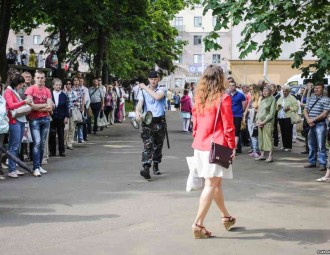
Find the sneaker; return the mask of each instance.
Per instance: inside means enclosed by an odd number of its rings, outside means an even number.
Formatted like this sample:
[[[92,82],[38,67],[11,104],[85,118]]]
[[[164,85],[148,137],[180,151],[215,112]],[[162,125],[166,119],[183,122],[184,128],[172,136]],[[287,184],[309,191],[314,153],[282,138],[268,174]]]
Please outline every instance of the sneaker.
[[[326,171],[327,169],[325,165],[322,166],[321,164],[320,167],[319,171]]]
[[[316,179],[316,182],[326,182],[330,181],[330,177],[324,177],[326,176],[322,177],[318,179]]]
[[[41,175],[39,169],[38,168],[34,170],[33,171],[33,175],[36,177],[40,177]]]
[[[285,152],[291,152],[291,149],[284,149]]]
[[[1,175],[0,175],[0,180],[5,180],[6,179],[5,176]]]
[[[316,165],[314,164],[309,163],[311,164],[304,165],[304,168],[316,168]]]
[[[45,159],[42,160],[42,165],[47,165],[48,163],[49,162]]]
[[[3,163],[1,165],[2,170],[3,169],[8,169],[7,165]]]
[[[258,153],[254,152],[252,153],[251,153],[248,155],[254,158],[258,158],[260,155]]]
[[[12,171],[14,172],[9,172],[8,175],[8,177],[14,178],[18,178],[18,174],[17,176],[16,171]]]
[[[47,171],[41,167],[40,166],[39,171],[40,173],[45,174],[47,173]]]
[[[22,176],[24,175],[24,173],[18,170],[13,171],[17,174],[15,175]]]

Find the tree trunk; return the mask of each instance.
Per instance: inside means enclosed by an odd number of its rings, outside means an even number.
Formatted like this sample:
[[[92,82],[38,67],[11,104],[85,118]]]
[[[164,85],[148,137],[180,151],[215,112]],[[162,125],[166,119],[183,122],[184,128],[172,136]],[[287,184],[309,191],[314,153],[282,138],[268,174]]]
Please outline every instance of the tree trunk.
[[[8,38],[10,28],[11,12],[11,7],[13,3],[12,2],[14,1],[8,0],[4,0],[0,1],[0,74],[2,78],[2,82],[6,81],[7,76],[8,66],[6,56],[6,49]]]
[[[57,52],[58,60],[57,77],[61,79],[62,81],[65,77],[65,72],[64,67],[63,69],[61,65],[66,59],[66,55],[68,47],[68,40],[66,30],[60,28],[59,31],[59,38],[60,38],[58,51]]]
[[[105,33],[104,34],[104,45],[103,58],[102,75],[102,84],[108,84],[109,78],[109,67],[107,63],[108,49],[108,39]]]
[[[98,41],[97,53],[95,59],[95,71],[96,77],[101,77],[101,74],[105,57],[106,45],[106,39],[105,32],[102,26],[100,26],[98,30]],[[104,81],[103,82],[104,84]]]

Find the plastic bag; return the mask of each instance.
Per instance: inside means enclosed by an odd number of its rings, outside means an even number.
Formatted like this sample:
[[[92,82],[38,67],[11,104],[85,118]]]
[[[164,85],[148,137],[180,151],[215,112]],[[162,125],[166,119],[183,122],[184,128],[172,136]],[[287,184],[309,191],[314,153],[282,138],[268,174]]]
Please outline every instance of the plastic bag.
[[[196,166],[195,157],[186,157],[187,162],[189,170],[189,173],[186,186],[186,191],[188,192],[193,191],[200,190],[204,188],[205,181],[204,178],[198,176],[198,174]]]

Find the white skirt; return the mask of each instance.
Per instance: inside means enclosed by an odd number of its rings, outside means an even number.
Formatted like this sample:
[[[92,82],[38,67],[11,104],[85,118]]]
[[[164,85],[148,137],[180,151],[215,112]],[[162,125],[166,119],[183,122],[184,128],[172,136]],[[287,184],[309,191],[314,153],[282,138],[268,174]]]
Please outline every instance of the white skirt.
[[[233,179],[232,163],[228,169],[216,164],[210,164],[209,161],[209,151],[202,151],[195,149],[194,150],[194,154],[198,175],[200,177],[208,178],[215,177],[220,177],[228,179]]]

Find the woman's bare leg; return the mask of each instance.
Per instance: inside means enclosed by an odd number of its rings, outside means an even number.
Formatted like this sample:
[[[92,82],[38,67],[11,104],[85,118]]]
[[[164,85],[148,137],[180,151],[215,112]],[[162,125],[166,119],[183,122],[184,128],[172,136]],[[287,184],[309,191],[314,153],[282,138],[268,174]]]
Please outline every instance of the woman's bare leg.
[[[220,178],[219,185],[215,188],[214,193],[214,200],[216,204],[220,210],[222,215],[222,217],[229,217],[230,215],[225,206],[224,201],[224,197],[222,189],[222,178]]]
[[[215,189],[219,186],[220,178],[221,177],[213,177],[211,178],[206,178],[205,181],[205,185],[200,197],[199,206],[198,212],[196,218],[195,223],[203,227],[203,223],[207,213],[214,198],[214,193]]]

